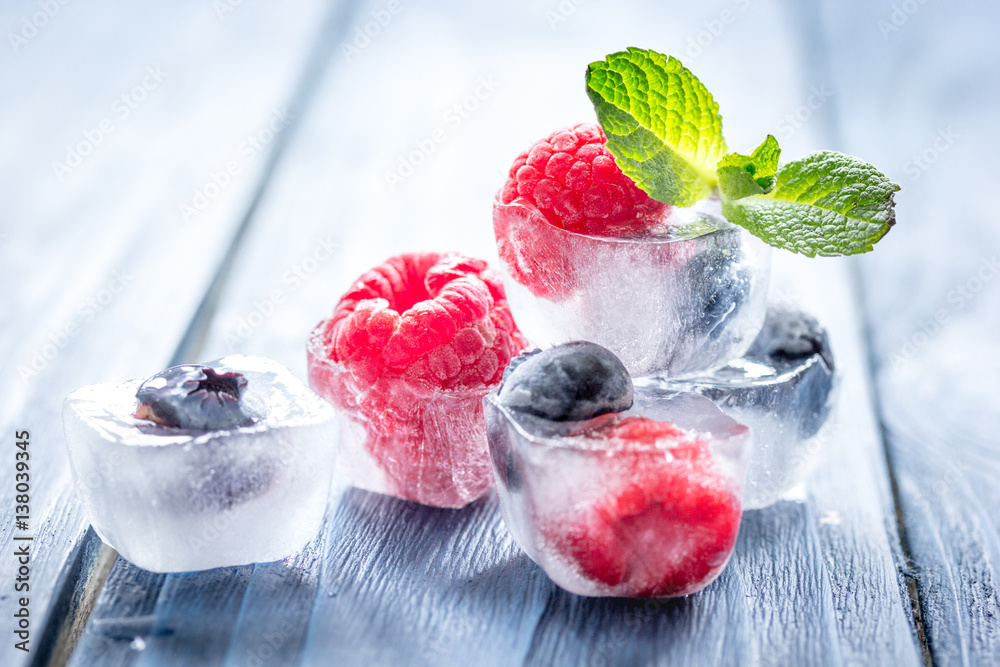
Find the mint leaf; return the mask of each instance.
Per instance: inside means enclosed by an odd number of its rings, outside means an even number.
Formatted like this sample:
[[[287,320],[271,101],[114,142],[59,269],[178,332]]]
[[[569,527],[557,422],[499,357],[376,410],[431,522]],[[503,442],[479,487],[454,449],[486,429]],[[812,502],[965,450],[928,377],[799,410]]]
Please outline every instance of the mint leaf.
[[[717,182],[715,166],[726,151],[718,105],[701,82],[675,58],[647,50],[630,48],[589,65],[587,73],[587,89],[607,138],[607,145],[623,172],[654,199],[677,206],[689,206],[710,195]]]
[[[732,222],[741,226],[771,245],[809,256],[831,256],[856,254],[869,251],[895,222],[894,195],[900,188],[870,164],[856,158],[832,151],[821,151],[786,165],[777,171],[775,188],[767,194],[756,193],[740,198],[723,197],[723,215]]]
[[[731,153],[722,158],[717,166],[720,190],[724,198],[737,199],[755,194],[765,194],[774,188],[776,181],[776,173],[780,151],[777,141],[771,134],[749,157],[738,153]]]

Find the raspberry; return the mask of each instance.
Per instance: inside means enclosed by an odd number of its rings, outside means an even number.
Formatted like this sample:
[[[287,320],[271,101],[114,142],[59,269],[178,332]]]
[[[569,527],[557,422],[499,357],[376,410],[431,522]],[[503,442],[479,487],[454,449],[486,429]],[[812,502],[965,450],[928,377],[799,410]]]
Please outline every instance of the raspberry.
[[[310,361],[310,380],[316,390],[364,424],[368,435],[364,445],[381,468],[396,496],[442,506],[462,506],[490,487],[481,399],[499,381],[510,359],[526,345],[509,311],[502,285],[484,261],[455,254],[402,254],[365,273],[340,300],[331,317],[313,331],[313,345],[345,371],[340,377],[324,373]],[[433,400],[442,393],[451,398],[448,409]]]
[[[705,441],[670,424],[634,417],[606,424],[585,434],[589,438],[611,442],[626,449],[615,454],[620,467],[607,477],[612,488],[602,499],[566,518],[544,522],[542,529],[547,541],[578,568],[582,576],[615,589],[618,594],[641,597],[688,595],[704,587],[721,571],[735,546],[741,515],[740,502],[717,467]]]
[[[502,204],[509,204],[520,198],[534,205],[551,224],[578,233],[597,236],[625,236],[641,233],[656,224],[663,216],[667,205],[652,199],[621,171],[606,145],[606,138],[600,126],[595,124],[582,124],[553,133],[517,157],[512,166],[500,196]]]
[[[504,266],[517,283],[528,288],[536,296],[559,300],[569,295],[577,282],[576,271],[568,256],[568,244],[574,241],[588,240],[584,237],[562,238],[567,235],[551,225],[537,209],[529,205],[524,205],[525,199],[516,199],[513,205],[495,204],[493,218],[498,254]]]
[[[370,382],[385,374],[401,376],[444,389],[482,387],[496,385],[511,356],[516,355],[524,346],[507,307],[502,285],[484,261],[461,256],[428,253],[396,256],[364,274],[342,298],[325,328],[325,345],[334,361],[343,362],[357,370]]]

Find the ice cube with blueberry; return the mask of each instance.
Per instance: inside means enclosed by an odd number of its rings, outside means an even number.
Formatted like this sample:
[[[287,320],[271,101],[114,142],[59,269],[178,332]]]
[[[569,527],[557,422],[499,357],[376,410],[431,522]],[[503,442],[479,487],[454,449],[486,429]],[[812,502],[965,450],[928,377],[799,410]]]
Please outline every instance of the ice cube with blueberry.
[[[753,428],[754,446],[747,475],[744,503],[745,509],[755,509],[771,505],[800,483],[820,454],[823,437],[822,429],[831,411],[835,391],[835,366],[827,333],[814,317],[789,306],[775,305],[769,309],[762,330],[744,356],[711,373],[684,379],[644,378],[637,381],[639,385],[694,392],[712,399],[727,415]]]
[[[735,546],[741,517],[742,484],[750,441],[748,429],[722,413],[712,402],[702,396],[650,387],[634,388],[626,367],[607,349],[590,342],[572,342],[515,358],[500,387],[486,396],[485,405],[490,449],[502,515],[513,538],[556,584],[571,592],[587,596],[664,597],[687,595],[707,586],[723,570]]]
[[[201,365],[189,364],[173,367],[148,379],[92,385],[73,391],[64,402],[63,421],[75,489],[97,534],[131,563],[154,572],[179,572],[278,560],[299,550],[318,532],[326,507],[334,462],[335,417],[332,408],[279,363],[264,358],[234,355]]]

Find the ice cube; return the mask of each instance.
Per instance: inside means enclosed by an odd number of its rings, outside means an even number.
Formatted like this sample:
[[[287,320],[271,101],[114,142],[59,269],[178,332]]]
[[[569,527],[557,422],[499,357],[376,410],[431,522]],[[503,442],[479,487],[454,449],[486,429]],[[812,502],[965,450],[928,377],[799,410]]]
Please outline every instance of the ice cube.
[[[773,307],[768,310],[763,328],[745,356],[712,373],[688,379],[642,378],[637,384],[699,393],[713,400],[732,418],[752,428],[754,444],[748,471],[744,500],[745,509],[763,508],[775,502],[801,482],[820,452],[823,439],[821,429],[831,410],[834,397],[834,362],[826,332],[813,317],[786,307]]]
[[[548,223],[538,210],[518,200],[509,205],[494,203],[494,227],[510,308],[521,331],[535,346],[546,347],[572,340],[588,340],[614,351],[634,377],[655,374],[679,376],[715,369],[742,355],[759,331],[764,317],[770,270],[770,247],[722,218],[718,200],[707,200],[687,209],[672,208],[663,225],[637,238],[602,238],[572,233]]]
[[[339,415],[338,471],[354,486],[424,504],[440,507],[459,508],[488,493],[492,485],[483,414],[483,398],[490,388],[444,389],[386,374],[372,382],[353,373],[345,366],[326,357],[319,338],[314,337],[308,344],[309,385],[336,408]]]
[[[502,515],[511,535],[556,584],[571,592],[587,596],[664,597],[692,594],[710,583],[723,570],[734,548],[741,514],[740,498],[750,442],[749,430],[723,414],[713,403],[699,395],[645,387],[635,391],[633,408],[623,413],[602,415],[584,422],[556,422],[502,406],[497,389],[484,400],[491,455]]]
[[[166,426],[133,417],[140,380],[86,386],[71,393],[64,402],[63,419],[70,462],[77,493],[98,535],[134,565],[156,572],[182,572],[278,560],[299,550],[318,532],[327,503],[334,462],[335,416],[330,406],[281,365],[268,359],[235,355],[205,364],[221,372],[239,372],[248,382],[243,398],[256,423],[229,430],[203,431]]]

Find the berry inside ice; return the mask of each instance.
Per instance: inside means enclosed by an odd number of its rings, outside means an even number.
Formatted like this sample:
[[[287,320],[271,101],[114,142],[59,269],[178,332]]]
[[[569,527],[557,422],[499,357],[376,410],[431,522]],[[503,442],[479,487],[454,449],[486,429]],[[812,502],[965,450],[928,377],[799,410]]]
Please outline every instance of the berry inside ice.
[[[531,354],[515,367],[505,379],[499,396],[501,404],[510,409],[523,412],[554,421],[572,421],[587,420],[604,414],[623,412],[633,405],[633,388],[631,378],[621,361],[606,348],[590,342],[576,341]]]
[[[703,588],[723,569],[736,543],[742,508],[729,479],[719,470],[706,441],[669,423],[630,417],[587,432],[586,438],[602,448],[621,449],[609,465],[606,496],[591,506],[578,506],[566,515],[555,514],[540,528],[547,541],[584,576],[630,596],[649,597],[687,595]]]
[[[539,141],[515,159],[500,195],[502,204],[509,204],[520,198],[537,207],[551,224],[576,233],[601,236],[618,236],[639,234],[658,223],[662,218],[668,206],[651,198],[621,171],[607,147],[605,134],[598,124],[581,124],[558,131]]]
[[[310,385],[365,429],[362,446],[386,479],[384,483],[369,477],[351,479],[354,484],[435,506],[460,507],[486,492],[491,485],[481,398],[498,383],[508,363],[526,345],[510,314],[502,284],[485,261],[455,254],[419,253],[396,256],[362,275],[338,303],[331,317],[315,328],[310,345]]]
[[[505,378],[496,400],[528,434],[532,449],[497,459],[504,468],[502,493],[519,493],[531,498],[530,515],[545,562],[553,558],[588,583],[582,589],[612,595],[648,597],[687,595],[705,587],[719,574],[733,551],[742,514],[738,483],[710,449],[710,436],[644,415],[658,412],[656,393],[635,395],[631,378],[615,354],[592,342],[577,341],[522,355]],[[545,461],[559,461],[551,470]],[[706,400],[696,398],[718,413]],[[743,434],[747,428],[733,424]],[[706,428],[709,422],[695,420]],[[675,395],[669,391],[662,400]]]
[[[218,372],[211,367],[200,365],[179,365],[158,373],[141,384],[136,394],[138,405],[135,414],[136,418],[152,421],[162,425],[199,430],[221,430],[253,425],[254,420],[241,400],[248,381],[242,374],[235,372]]]
[[[831,371],[834,369],[833,357],[826,331],[814,317],[794,309],[776,307],[769,310],[761,332],[747,353],[749,358],[763,358],[781,368],[797,363],[818,353]]]

